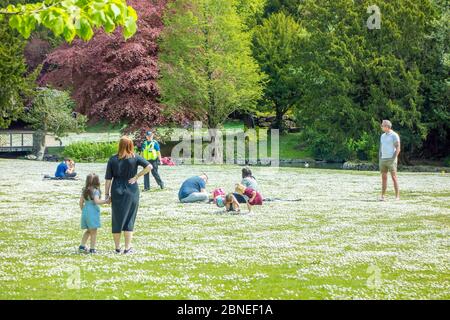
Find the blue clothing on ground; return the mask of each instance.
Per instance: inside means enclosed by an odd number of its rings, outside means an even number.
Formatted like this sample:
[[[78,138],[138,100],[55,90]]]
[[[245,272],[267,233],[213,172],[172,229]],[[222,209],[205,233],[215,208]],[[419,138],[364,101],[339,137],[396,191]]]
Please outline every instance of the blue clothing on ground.
[[[55,177],[59,177],[60,178],[65,177],[66,173],[66,172],[68,169],[67,163],[63,162],[58,165],[56,170]]]
[[[82,210],[81,223],[81,229],[97,229],[101,227],[100,214],[100,207],[96,204],[95,204],[94,200],[88,199],[87,201],[85,198],[85,202]],[[95,196],[100,197],[100,192],[99,190],[95,190],[93,194],[95,198]]]
[[[206,188],[206,184],[204,180],[198,176],[196,176],[188,179],[181,185],[178,196],[180,201],[185,198],[189,196],[191,194],[197,192],[201,192],[201,190]]]

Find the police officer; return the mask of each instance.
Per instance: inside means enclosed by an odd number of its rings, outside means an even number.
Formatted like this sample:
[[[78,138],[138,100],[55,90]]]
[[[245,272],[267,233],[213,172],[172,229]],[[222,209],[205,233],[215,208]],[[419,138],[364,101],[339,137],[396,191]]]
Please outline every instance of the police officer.
[[[145,159],[150,162],[153,168],[151,172],[157,183],[161,189],[164,189],[164,182],[162,181],[158,172],[158,166],[161,162],[161,158],[160,147],[158,141],[154,140],[154,134],[151,130],[146,133],[146,139],[142,145],[142,154]],[[144,177],[144,191],[150,191],[150,177],[148,173]]]

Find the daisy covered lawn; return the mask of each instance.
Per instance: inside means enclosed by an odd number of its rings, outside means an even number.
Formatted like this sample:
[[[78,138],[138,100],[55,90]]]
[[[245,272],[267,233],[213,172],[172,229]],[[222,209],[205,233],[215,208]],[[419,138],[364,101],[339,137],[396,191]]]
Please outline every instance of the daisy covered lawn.
[[[117,255],[113,253],[110,207],[102,206],[102,227],[98,233],[98,255],[84,255],[77,252],[81,237],[79,199],[85,176],[92,171],[103,177],[107,164],[76,164],[81,181],[42,181],[43,174],[54,174],[56,163],[0,159],[0,299],[380,299],[450,299],[450,174],[399,173],[403,200],[395,202],[390,181],[388,202],[377,202],[381,186],[379,174],[375,172],[357,172],[292,168],[252,168],[264,196],[289,199],[302,198],[301,202],[270,202],[256,208],[254,213],[235,215],[225,213],[211,204],[182,205],[177,200],[178,188],[184,179],[205,171],[209,176],[208,189],[223,187],[230,192],[240,180],[240,166],[194,166],[160,167],[160,173],[168,188],[162,191],[155,188],[156,184],[152,179],[152,193],[141,193],[141,203],[137,218],[134,242],[135,255]]]

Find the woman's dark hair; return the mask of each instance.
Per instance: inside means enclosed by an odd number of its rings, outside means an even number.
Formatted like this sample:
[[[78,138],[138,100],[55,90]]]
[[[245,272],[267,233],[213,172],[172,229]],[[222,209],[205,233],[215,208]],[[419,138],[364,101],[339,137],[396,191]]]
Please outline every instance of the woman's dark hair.
[[[100,181],[99,176],[94,173],[90,174],[86,177],[85,187],[83,189],[82,194],[84,199],[87,200],[93,200],[94,198],[94,190],[96,189],[100,191]]]
[[[249,168],[243,168],[242,171],[242,178],[244,179],[248,177],[250,177],[256,180],[257,179],[253,177],[252,172]]]

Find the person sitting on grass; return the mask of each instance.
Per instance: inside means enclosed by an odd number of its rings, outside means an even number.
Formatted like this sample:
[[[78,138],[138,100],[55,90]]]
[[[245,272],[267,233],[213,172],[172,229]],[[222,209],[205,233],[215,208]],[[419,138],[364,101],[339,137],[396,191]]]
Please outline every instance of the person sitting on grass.
[[[98,175],[92,173],[87,176],[85,186],[82,191],[79,204],[82,211],[81,220],[81,229],[86,230],[83,235],[79,249],[80,252],[85,253],[96,253],[96,247],[97,229],[101,227],[100,214],[100,209],[99,205],[107,204],[111,203],[109,199],[101,200],[100,181]],[[90,249],[86,248],[86,243],[90,237]]]
[[[257,183],[256,179],[253,175],[251,169],[250,169],[246,167],[242,169],[242,179],[241,184],[248,188],[250,188],[256,191],[259,191],[258,183]]]
[[[179,199],[181,203],[186,203],[207,202],[209,199],[209,195],[206,191],[206,184],[208,181],[208,176],[204,173],[200,174],[202,175],[192,177],[183,182],[180,188],[178,195]]]
[[[251,169],[250,169],[246,167],[242,169],[242,177],[241,184],[245,186],[246,188],[250,188],[258,192],[259,192],[258,184],[255,177],[253,175]],[[249,197],[240,194],[236,192],[236,193],[233,194],[237,201],[242,204],[247,203],[249,199]]]
[[[250,199],[247,201],[247,205],[250,213],[251,211],[252,213],[252,206],[258,205],[262,205],[263,204],[263,200],[262,195],[258,192],[250,188],[248,188],[241,184],[236,184],[236,190],[235,188],[236,193],[242,196],[246,196]]]
[[[62,179],[71,179],[75,178],[78,174],[74,171],[75,169],[75,165],[74,161],[68,158],[65,158],[63,162],[60,163],[57,167],[55,174],[55,178]]]

